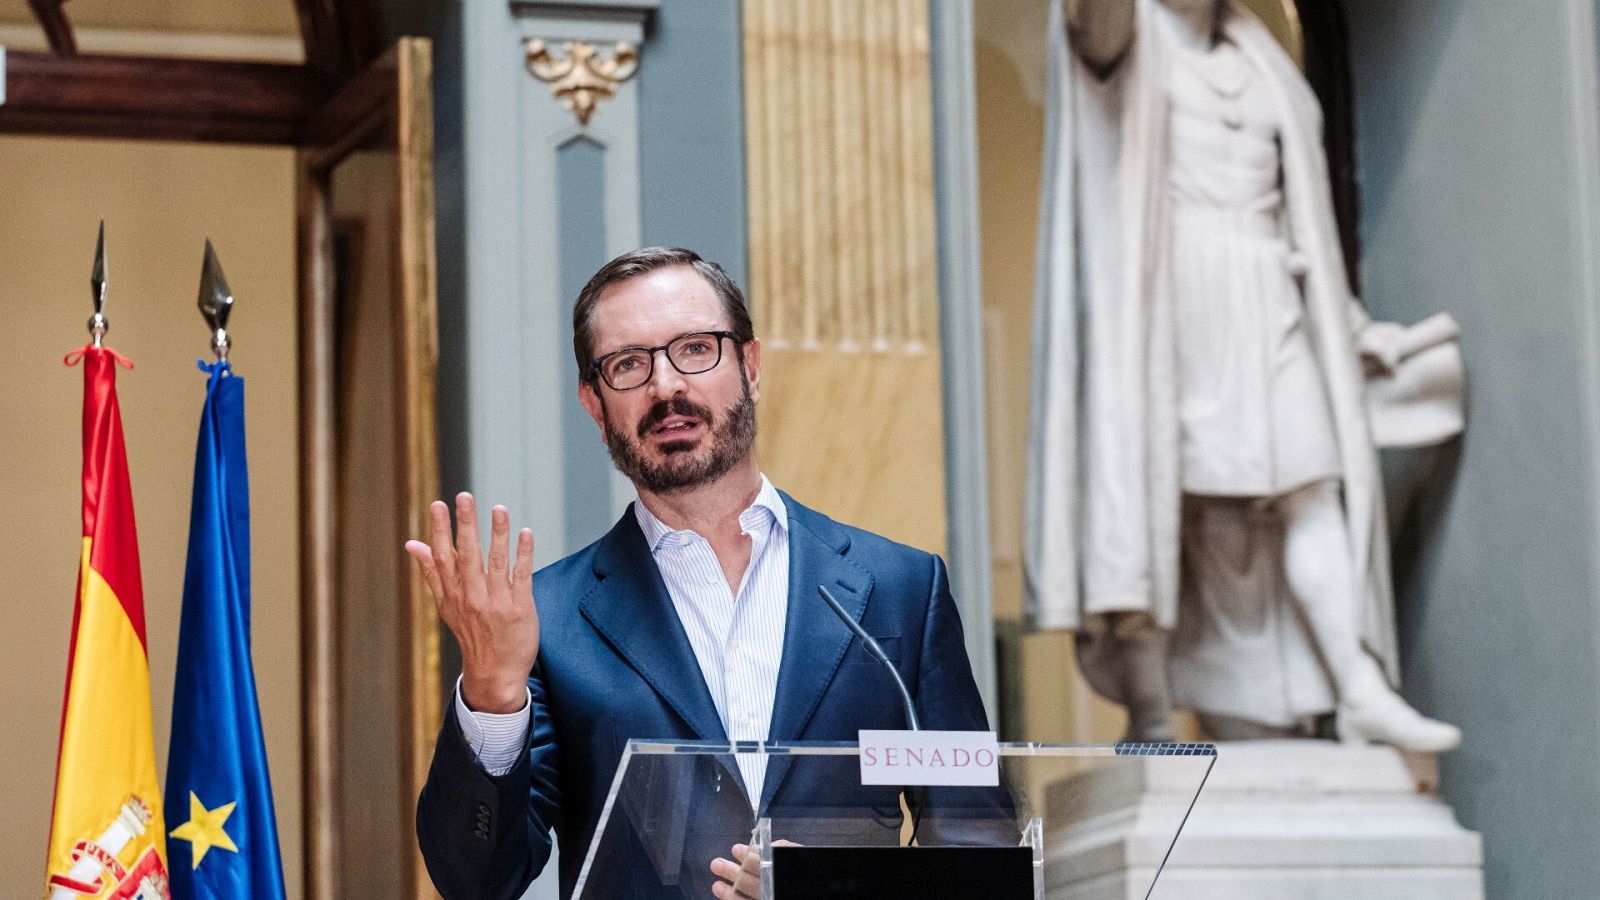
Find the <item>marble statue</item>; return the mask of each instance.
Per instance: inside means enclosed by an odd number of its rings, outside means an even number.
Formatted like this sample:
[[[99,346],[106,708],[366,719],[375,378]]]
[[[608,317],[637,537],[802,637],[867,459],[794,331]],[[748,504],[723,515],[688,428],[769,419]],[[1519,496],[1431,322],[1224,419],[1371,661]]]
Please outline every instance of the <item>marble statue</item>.
[[[1308,722],[1331,711],[1341,738],[1438,753],[1459,743],[1459,729],[1421,715],[1400,697],[1385,511],[1376,451],[1380,438],[1416,446],[1460,431],[1460,369],[1452,321],[1440,316],[1411,328],[1370,320],[1349,288],[1334,218],[1317,101],[1296,67],[1252,13],[1218,0],[1055,0],[1051,26],[1052,66],[1036,314],[1028,495],[1027,602],[1035,626],[1076,630],[1080,665],[1093,689],[1129,707],[1129,739],[1169,739],[1172,708],[1192,709],[1215,738],[1305,734]]]

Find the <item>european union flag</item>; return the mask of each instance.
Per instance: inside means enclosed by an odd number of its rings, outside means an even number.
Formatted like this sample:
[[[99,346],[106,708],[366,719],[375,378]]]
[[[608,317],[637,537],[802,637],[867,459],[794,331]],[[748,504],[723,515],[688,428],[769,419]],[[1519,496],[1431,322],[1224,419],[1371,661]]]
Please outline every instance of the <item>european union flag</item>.
[[[244,432],[244,384],[225,361],[199,365],[209,376],[198,441],[166,787],[170,881],[173,900],[209,899],[250,900],[285,897],[275,818],[250,651],[249,501]]]

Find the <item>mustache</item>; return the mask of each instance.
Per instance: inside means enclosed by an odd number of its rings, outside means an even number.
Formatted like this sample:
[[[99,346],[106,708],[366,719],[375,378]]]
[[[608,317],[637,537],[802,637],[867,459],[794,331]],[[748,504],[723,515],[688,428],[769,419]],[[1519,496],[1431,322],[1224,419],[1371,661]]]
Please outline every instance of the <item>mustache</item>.
[[[712,426],[715,418],[713,412],[708,408],[682,397],[673,397],[654,404],[639,421],[636,431],[640,439],[645,438],[649,432],[670,416],[676,415],[696,417],[706,424],[708,428]]]

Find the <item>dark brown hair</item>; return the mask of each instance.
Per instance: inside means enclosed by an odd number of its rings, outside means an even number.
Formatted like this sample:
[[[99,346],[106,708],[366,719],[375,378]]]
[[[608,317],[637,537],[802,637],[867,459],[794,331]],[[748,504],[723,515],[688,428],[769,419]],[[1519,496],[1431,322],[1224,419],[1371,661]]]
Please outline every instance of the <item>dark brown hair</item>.
[[[596,304],[607,286],[650,272],[672,266],[688,266],[708,282],[716,293],[730,322],[729,330],[734,334],[736,355],[743,361],[743,345],[754,339],[752,321],[742,292],[720,265],[703,259],[693,251],[681,248],[650,247],[629,251],[609,261],[594,274],[579,294],[573,309],[574,352],[579,371],[580,382],[592,384],[596,376],[593,365],[594,353],[592,334]]]

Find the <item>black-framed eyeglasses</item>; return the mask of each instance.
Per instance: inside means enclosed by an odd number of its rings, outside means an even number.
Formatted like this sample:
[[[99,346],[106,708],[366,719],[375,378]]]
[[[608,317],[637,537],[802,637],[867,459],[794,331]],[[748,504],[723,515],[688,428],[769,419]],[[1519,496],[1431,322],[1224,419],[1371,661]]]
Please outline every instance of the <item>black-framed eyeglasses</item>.
[[[722,351],[722,339],[736,339],[736,335],[728,331],[708,331],[683,334],[666,344],[653,347],[628,347],[598,357],[592,361],[591,371],[596,373],[615,391],[633,390],[644,385],[652,378],[655,355],[664,350],[667,359],[678,372],[685,375],[699,374],[713,369],[720,363]]]

